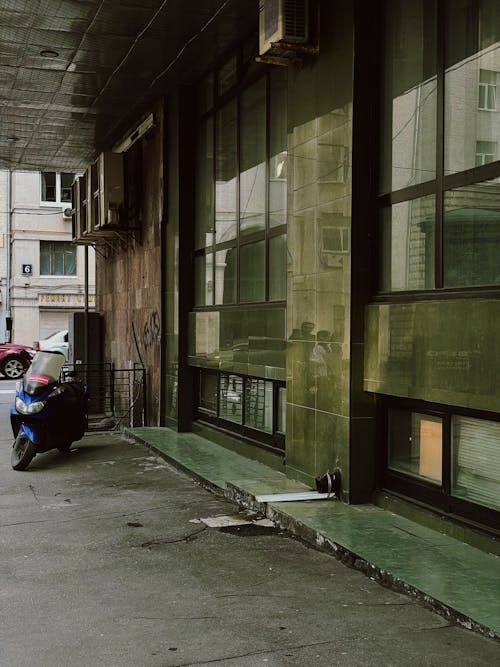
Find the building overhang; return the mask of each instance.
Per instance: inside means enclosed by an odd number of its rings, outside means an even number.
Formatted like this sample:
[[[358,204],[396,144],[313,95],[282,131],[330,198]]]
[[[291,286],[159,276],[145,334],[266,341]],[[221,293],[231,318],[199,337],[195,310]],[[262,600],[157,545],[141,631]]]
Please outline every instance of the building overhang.
[[[180,84],[193,84],[233,44],[258,28],[258,0],[197,0],[193,2],[178,0],[45,0],[41,2],[16,1],[0,2],[0,169],[25,169],[76,172],[85,168],[100,152],[111,148],[154,101]]]

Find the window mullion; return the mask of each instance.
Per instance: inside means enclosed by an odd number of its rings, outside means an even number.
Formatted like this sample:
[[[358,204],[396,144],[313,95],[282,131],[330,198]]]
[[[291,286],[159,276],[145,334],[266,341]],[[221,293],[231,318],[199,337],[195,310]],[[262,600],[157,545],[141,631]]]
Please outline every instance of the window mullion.
[[[435,288],[443,288],[444,263],[443,252],[443,208],[444,196],[443,187],[444,165],[444,135],[445,129],[444,124],[445,112],[444,108],[445,80],[445,38],[444,3],[437,2],[436,7],[437,37],[436,41],[437,45],[436,63],[437,75],[437,111],[436,134],[436,189],[435,232]]]

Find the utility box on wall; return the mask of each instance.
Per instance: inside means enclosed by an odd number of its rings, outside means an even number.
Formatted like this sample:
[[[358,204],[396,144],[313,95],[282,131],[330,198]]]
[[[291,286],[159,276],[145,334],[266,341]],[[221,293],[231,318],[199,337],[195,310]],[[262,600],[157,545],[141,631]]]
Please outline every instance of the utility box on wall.
[[[93,312],[74,312],[69,316],[68,327],[69,356],[68,359],[70,364],[77,364],[81,363],[94,364],[102,364],[103,336],[103,322],[102,317],[99,313]],[[87,347],[85,344],[86,341],[85,337],[87,327]]]

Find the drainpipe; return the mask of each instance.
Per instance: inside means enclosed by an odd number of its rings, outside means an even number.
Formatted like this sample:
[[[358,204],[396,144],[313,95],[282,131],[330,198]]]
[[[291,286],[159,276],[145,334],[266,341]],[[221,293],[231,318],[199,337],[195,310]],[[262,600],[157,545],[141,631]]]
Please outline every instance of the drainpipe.
[[[5,299],[5,312],[6,342],[12,342],[12,327],[10,306],[11,306],[10,292],[11,280],[11,237],[12,215],[11,208],[12,192],[12,180],[10,168],[7,172],[6,205],[6,276]]]
[[[88,365],[89,329],[89,268],[88,245],[84,245],[84,255],[85,259],[84,268],[85,275],[84,276],[85,283],[84,290],[84,297],[85,301],[84,310],[84,338],[83,363]]]

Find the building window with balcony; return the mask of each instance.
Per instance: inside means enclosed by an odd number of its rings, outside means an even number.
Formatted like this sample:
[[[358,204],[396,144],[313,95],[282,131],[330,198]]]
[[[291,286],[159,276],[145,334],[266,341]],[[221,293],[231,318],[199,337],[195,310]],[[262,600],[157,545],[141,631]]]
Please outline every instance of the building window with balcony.
[[[51,276],[72,276],[76,275],[76,246],[70,242],[52,241],[40,241],[40,274]]]
[[[72,185],[74,178],[74,174],[61,172],[46,171],[41,173],[41,204],[50,204],[55,206],[67,204],[71,204],[72,200]]]

